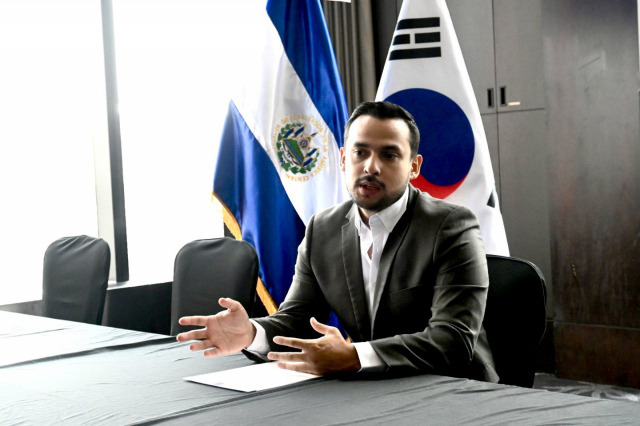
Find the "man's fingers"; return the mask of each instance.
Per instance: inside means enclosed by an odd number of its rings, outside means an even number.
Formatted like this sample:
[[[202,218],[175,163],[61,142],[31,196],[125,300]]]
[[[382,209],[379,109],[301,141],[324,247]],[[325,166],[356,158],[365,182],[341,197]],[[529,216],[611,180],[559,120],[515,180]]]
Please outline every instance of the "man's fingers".
[[[187,325],[203,326],[206,324],[207,318],[206,316],[186,316],[188,317],[183,317],[179,319],[179,324],[182,325],[189,326]]]
[[[190,340],[202,340],[207,338],[207,334],[206,329],[202,328],[204,329],[193,330],[188,332],[181,333],[177,335],[177,341],[182,342]]]
[[[217,356],[222,355],[222,351],[219,348],[215,347],[205,351],[203,353],[205,357],[213,357]]]
[[[181,333],[176,336],[176,340],[179,342],[182,342],[190,340],[199,340],[195,337],[195,333],[193,331],[191,332],[187,332]]]
[[[313,316],[310,320],[311,325],[314,330],[324,335],[328,334],[329,333],[333,330],[338,330],[331,326],[318,322]]]
[[[308,347],[309,347],[310,343],[309,341],[302,339],[285,337],[281,336],[277,336],[272,340],[277,344],[294,348],[303,350]]]
[[[270,352],[266,355],[270,360],[284,362],[301,362],[306,361],[307,356],[301,352]]]
[[[198,341],[193,343],[189,345],[189,349],[192,351],[199,351],[203,350],[208,349],[212,346],[211,345],[208,341],[204,340],[202,341]]]
[[[229,298],[220,298],[218,301],[219,305],[224,308],[227,309],[233,310],[237,310],[239,304],[241,307],[241,304],[237,301],[233,299]]]

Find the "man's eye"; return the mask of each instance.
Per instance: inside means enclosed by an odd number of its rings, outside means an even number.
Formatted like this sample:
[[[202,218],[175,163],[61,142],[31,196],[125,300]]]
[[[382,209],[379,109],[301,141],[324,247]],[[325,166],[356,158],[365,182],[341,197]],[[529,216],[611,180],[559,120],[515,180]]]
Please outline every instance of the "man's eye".
[[[387,154],[385,154],[385,158],[392,159],[398,158],[398,155],[397,154],[389,153]]]
[[[354,155],[359,156],[363,154],[363,151],[359,150],[354,150],[353,153]]]

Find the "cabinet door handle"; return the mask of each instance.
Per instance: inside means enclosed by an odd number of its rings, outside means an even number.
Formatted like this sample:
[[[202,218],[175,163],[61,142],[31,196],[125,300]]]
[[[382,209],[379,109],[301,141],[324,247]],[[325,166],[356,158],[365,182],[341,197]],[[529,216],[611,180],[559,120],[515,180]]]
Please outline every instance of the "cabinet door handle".
[[[488,88],[487,91],[487,102],[488,108],[494,108],[494,89],[492,88]]]
[[[500,105],[504,107],[504,106],[511,107],[516,106],[520,106],[522,102],[518,101],[508,102],[506,100],[506,86],[502,86],[501,88],[500,86]]]

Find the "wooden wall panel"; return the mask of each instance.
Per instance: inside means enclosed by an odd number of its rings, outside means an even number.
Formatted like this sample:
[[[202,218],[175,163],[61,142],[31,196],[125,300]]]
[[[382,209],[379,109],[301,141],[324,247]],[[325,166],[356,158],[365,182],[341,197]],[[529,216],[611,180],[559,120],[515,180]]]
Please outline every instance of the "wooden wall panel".
[[[544,46],[547,87],[550,202],[552,206],[553,252],[554,280],[558,302],[555,307],[556,320],[640,328],[640,157],[638,91],[638,41],[635,0],[596,1],[572,0],[556,1],[548,0],[544,8],[545,42]]]
[[[551,234],[556,357],[558,376],[619,384],[640,386],[628,370],[640,371],[640,273],[640,117],[638,91],[638,33],[636,0],[613,0],[605,2],[594,0],[545,0],[543,4],[543,49],[545,64],[549,185],[551,216]]]
[[[556,322],[554,329],[557,372],[558,377],[577,378],[581,380],[630,387],[640,388],[640,329],[595,326],[580,324],[560,323]]]

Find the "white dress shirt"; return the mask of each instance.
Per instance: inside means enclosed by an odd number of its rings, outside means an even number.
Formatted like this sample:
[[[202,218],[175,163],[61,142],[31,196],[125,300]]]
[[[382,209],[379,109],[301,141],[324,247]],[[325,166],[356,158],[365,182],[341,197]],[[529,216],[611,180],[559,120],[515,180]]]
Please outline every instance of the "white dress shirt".
[[[360,214],[356,214],[355,225],[359,235],[362,267],[365,295],[367,299],[370,318],[373,322],[378,301],[374,299],[380,295],[376,291],[378,271],[382,252],[390,233],[406,210],[408,199],[408,186],[402,197],[390,206],[372,216],[369,220],[369,227],[362,220]],[[361,366],[361,371],[376,371],[384,369],[385,364],[373,349],[369,342],[359,342],[353,344],[357,352]],[[251,320],[256,329],[256,335],[252,343],[246,350],[266,355],[269,349],[265,331],[257,322]],[[368,255],[371,248],[371,257]]]
[[[377,283],[379,265],[382,252],[389,235],[406,210],[408,199],[408,187],[402,197],[390,206],[374,215],[369,220],[369,227],[364,223],[358,213],[355,223],[360,239],[361,257],[365,295],[367,299],[370,320],[373,322],[379,300],[374,300],[380,295],[376,291],[378,285],[383,285],[383,283]],[[377,355],[369,342],[354,343],[361,365],[361,371],[376,371],[384,369],[385,365],[381,358]],[[371,248],[371,257],[368,256]]]

